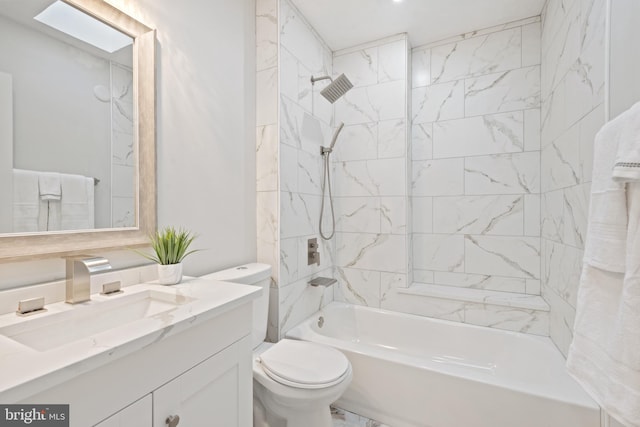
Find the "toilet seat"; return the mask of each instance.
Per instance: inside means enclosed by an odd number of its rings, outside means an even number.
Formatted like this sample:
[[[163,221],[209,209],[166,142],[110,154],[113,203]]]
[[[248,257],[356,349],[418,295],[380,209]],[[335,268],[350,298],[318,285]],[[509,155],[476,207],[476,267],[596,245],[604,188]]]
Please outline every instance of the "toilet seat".
[[[258,361],[266,374],[272,379],[277,382],[291,387],[307,389],[316,389],[329,387],[339,383],[350,373],[348,359],[339,351],[334,348],[310,342],[284,339],[265,351],[258,357]]]

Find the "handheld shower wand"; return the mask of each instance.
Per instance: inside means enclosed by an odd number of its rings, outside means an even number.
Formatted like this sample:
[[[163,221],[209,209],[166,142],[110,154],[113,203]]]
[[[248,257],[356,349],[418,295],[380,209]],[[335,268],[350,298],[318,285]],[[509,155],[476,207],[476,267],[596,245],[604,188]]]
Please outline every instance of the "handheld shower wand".
[[[325,240],[331,239],[335,233],[335,216],[331,191],[330,174],[330,155],[336,143],[338,136],[344,127],[344,123],[341,122],[335,131],[329,147],[321,146],[321,155],[323,156],[324,164],[323,172],[322,191],[321,209],[319,223],[319,232],[321,237]],[[332,224],[332,231],[327,237],[323,231],[323,217],[325,198],[325,183],[328,187],[329,199],[331,212]]]

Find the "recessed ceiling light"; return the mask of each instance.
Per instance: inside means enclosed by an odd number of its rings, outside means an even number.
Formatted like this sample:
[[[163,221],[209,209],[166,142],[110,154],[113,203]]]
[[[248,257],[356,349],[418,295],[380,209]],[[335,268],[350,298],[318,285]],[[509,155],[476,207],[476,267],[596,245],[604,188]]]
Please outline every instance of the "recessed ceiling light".
[[[399,3],[403,1],[404,0],[391,0],[395,3]]]
[[[107,52],[112,53],[128,45],[132,44],[133,39],[126,35],[68,4],[58,0],[52,4],[35,17],[34,19],[84,42],[88,43]]]

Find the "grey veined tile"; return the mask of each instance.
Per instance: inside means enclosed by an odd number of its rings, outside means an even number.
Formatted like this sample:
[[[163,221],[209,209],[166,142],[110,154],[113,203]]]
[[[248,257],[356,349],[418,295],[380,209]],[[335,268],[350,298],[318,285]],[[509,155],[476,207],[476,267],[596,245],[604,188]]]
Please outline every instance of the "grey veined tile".
[[[529,67],[496,73],[474,78],[465,79],[465,115],[470,116],[534,108],[540,108],[540,66]]]

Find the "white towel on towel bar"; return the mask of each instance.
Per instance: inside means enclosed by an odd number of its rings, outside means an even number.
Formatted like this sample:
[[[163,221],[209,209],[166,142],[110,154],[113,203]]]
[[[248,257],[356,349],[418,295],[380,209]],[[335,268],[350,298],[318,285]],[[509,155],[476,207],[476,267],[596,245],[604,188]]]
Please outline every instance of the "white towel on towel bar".
[[[615,162],[613,169],[613,179],[622,182],[640,180],[640,101],[623,114],[627,116],[620,140],[616,155]]]
[[[586,248],[577,301],[573,340],[570,347],[567,362],[568,370],[606,412],[629,427],[640,427],[640,181],[640,174],[626,169],[616,171],[614,166],[618,159],[632,159],[635,153],[640,153],[640,134],[636,134],[640,120],[640,103],[604,126],[596,137],[594,149],[594,169]]]
[[[62,194],[60,220],[62,230],[73,230],[90,229],[94,228],[94,180],[85,176],[68,174],[61,174]]]
[[[32,232],[43,231],[39,225],[40,203],[38,181],[38,172],[18,169],[13,169],[13,224],[12,228],[13,232]]]
[[[61,187],[60,174],[53,172],[39,172],[39,192],[41,200],[46,201],[51,200],[55,200],[57,201],[61,199]]]

